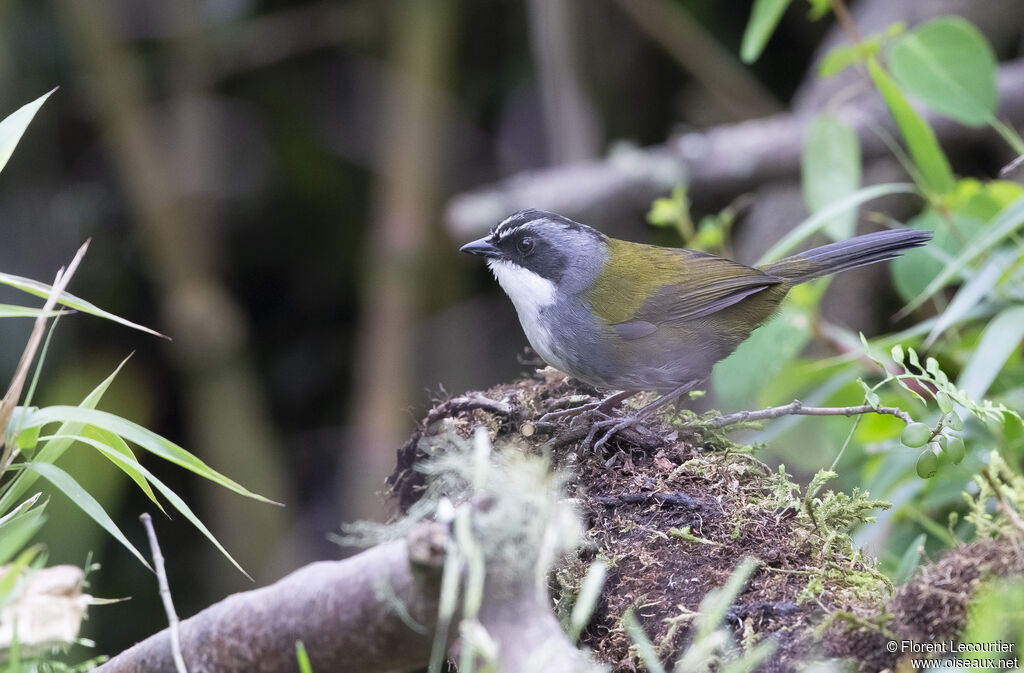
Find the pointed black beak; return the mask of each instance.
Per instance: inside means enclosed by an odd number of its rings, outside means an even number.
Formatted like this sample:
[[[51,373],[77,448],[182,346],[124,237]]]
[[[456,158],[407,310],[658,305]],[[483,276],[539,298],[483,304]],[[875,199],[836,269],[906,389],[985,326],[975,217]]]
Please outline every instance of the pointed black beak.
[[[499,257],[501,253],[500,249],[491,244],[488,240],[488,236],[467,244],[461,247],[460,251],[465,253],[483,256],[489,258]]]

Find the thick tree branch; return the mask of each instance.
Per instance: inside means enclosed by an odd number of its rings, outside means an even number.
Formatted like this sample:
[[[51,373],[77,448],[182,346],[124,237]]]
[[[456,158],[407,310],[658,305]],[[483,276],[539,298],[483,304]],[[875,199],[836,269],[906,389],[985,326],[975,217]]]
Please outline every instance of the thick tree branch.
[[[429,627],[436,620],[440,565],[427,561],[429,554],[412,559],[409,541],[401,540],[374,547],[346,560],[313,563],[264,588],[232,595],[179,624],[185,661],[191,673],[254,673],[296,670],[295,642],[302,639],[315,671],[349,672],[407,670],[424,665],[429,656],[433,635]],[[102,673],[175,673],[168,628],[123,652],[95,670]],[[442,560],[446,535],[442,534],[440,544]],[[405,620],[422,626],[415,631]]]
[[[441,574],[451,542],[446,525],[427,521],[414,527],[406,539],[381,544],[346,560],[310,564],[268,587],[233,595],[179,624],[184,659],[190,673],[266,673],[297,670],[295,642],[303,641],[314,671],[361,673],[407,671],[427,666],[438,623]],[[601,671],[567,639],[552,612],[546,590],[537,585],[532,571],[524,577],[504,577],[507,566],[489,560],[482,604],[476,619],[497,646],[496,662],[499,673],[516,673],[534,670],[555,670],[565,673]],[[99,673],[176,673],[169,628],[121,653],[95,670]],[[450,645],[458,629],[453,626],[448,635]]]
[[[460,239],[478,235],[510,212],[527,207],[543,208],[578,217],[592,216],[607,221],[609,209],[644,211],[654,197],[664,194],[684,177],[694,199],[722,198],[770,180],[795,176],[798,172],[803,143],[810,115],[818,110],[804,110],[684,134],[661,145],[615,154],[603,160],[566,165],[518,174],[492,185],[454,196],[448,203],[446,218],[452,236]],[[865,161],[888,154],[889,150],[877,131],[897,136],[892,119],[875,95],[867,100],[858,98],[838,107],[834,113],[857,131]],[[998,72],[999,117],[1014,125],[1024,122],[1024,59],[1003,64]],[[989,129],[970,129],[922,109],[945,149],[954,151],[995,136]]]

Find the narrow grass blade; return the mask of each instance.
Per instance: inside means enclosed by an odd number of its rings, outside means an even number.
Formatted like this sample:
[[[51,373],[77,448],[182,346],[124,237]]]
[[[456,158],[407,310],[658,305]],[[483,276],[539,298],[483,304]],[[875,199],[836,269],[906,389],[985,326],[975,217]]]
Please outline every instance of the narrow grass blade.
[[[54,89],[20,108],[0,122],[0,171],[6,165],[28,125],[42,105],[46,100],[56,89]]]
[[[74,436],[80,432],[84,424],[80,423],[66,423],[59,428],[56,434],[62,437],[46,443],[38,452],[33,459],[37,462],[54,463],[74,443]],[[38,477],[34,472],[22,471],[0,496],[0,513],[10,508],[19,497],[28,490]],[[128,359],[124,359],[112,373],[92,390],[79,405],[82,408],[94,408],[99,402]],[[29,410],[21,410],[23,417]],[[24,429],[24,417],[20,421]]]
[[[124,439],[157,456],[191,471],[230,490],[254,499],[274,504],[279,504],[250,491],[224,475],[218,472],[180,446],[137,424],[110,413],[98,410],[69,406],[53,406],[35,410],[30,422],[40,425],[46,425],[52,422],[89,424],[116,434]]]
[[[77,506],[95,521],[124,546],[144,565],[151,570],[151,566],[142,555],[123,534],[103,508],[86,490],[65,471],[52,464],[31,462],[26,464],[27,469],[34,471],[62,492]]]
[[[769,264],[780,259],[789,253],[805,240],[844,213],[866,202],[883,196],[900,193],[913,194],[919,190],[911,183],[887,183],[863,188],[817,212],[788,233],[762,256],[757,262],[757,266]]]
[[[1024,224],[1024,196],[1004,209],[991,221],[983,232],[969,243],[964,251],[945,267],[927,286],[923,291],[902,310],[900,314],[906,314],[914,310],[961,273],[968,265],[984,253],[996,247]]]
[[[113,321],[126,326],[163,338],[169,338],[164,335],[149,328],[120,317],[104,310],[87,301],[63,291],[58,298],[58,303],[76,310]],[[0,283],[39,297],[48,297],[52,287],[41,282],[5,273],[0,273]]]
[[[113,433],[91,425],[87,425],[82,429],[81,436],[95,440],[120,453],[133,462],[138,462],[131,449],[122,438]],[[112,462],[134,481],[150,500],[159,508],[162,513],[167,514],[162,505],[157,499],[149,483],[142,474],[124,461],[112,461]],[[106,452],[101,452],[106,457]]]
[[[0,304],[0,318],[27,317],[52,317],[69,313],[69,311],[53,310],[49,311],[45,311],[41,309],[9,304]]]
[[[179,512],[209,540],[234,566],[248,578],[252,579],[231,555],[227,551],[195,514],[183,499],[134,459],[127,456],[97,440],[86,437],[78,436],[70,439],[84,443],[103,453],[106,457],[123,469],[130,469],[139,473],[161,493],[174,510]],[[47,439],[60,439],[59,435]]]
[[[5,563],[21,550],[44,523],[45,517],[42,505],[24,507],[24,503],[20,512],[5,517],[0,528],[0,564]],[[33,504],[37,498],[33,498]]]

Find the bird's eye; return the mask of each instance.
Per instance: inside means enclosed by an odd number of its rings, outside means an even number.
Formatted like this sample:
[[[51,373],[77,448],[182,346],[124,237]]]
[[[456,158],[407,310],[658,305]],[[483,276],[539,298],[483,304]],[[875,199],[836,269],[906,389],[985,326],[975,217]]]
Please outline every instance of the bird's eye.
[[[529,255],[534,249],[535,245],[534,238],[527,236],[525,236],[518,241],[517,246],[520,253],[524,255]]]

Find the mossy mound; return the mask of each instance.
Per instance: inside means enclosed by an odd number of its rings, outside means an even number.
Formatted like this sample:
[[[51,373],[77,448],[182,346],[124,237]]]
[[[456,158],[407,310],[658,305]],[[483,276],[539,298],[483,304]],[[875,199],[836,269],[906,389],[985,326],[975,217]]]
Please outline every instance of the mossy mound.
[[[897,655],[886,652],[885,642],[894,638],[955,637],[963,623],[965,602],[984,573],[1021,574],[1023,557],[1012,544],[995,541],[982,544],[985,554],[955,550],[936,564],[922,568],[912,582],[896,593],[873,561],[854,549],[847,531],[854,523],[871,520],[873,511],[886,505],[857,492],[848,495],[823,489],[830,475],[822,472],[805,490],[793,483],[783,469],[774,471],[687,411],[674,421],[654,417],[613,439],[602,456],[579,450],[589,420],[563,418],[554,427],[536,423],[545,412],[599,400],[596,392],[548,368],[527,379],[439,401],[398,454],[398,466],[387,483],[402,513],[421,497],[426,481],[415,465],[444,448],[446,432],[468,439],[479,425],[487,428],[497,449],[549,454],[553,466],[569,472],[568,489],[583,516],[587,543],[575,556],[564,560],[554,574],[552,591],[559,614],[568,614],[580,582],[593,558],[599,555],[610,565],[602,597],[581,640],[617,672],[641,669],[634,644],[620,621],[631,606],[663,662],[675,662],[689,644],[694,617],[707,592],[722,585],[744,557],[755,557],[760,564],[725,616],[737,642],[746,648],[769,638],[777,647],[760,671],[791,671],[818,659],[841,658],[868,672],[895,666]],[[957,607],[930,573],[941,573],[957,586]]]

